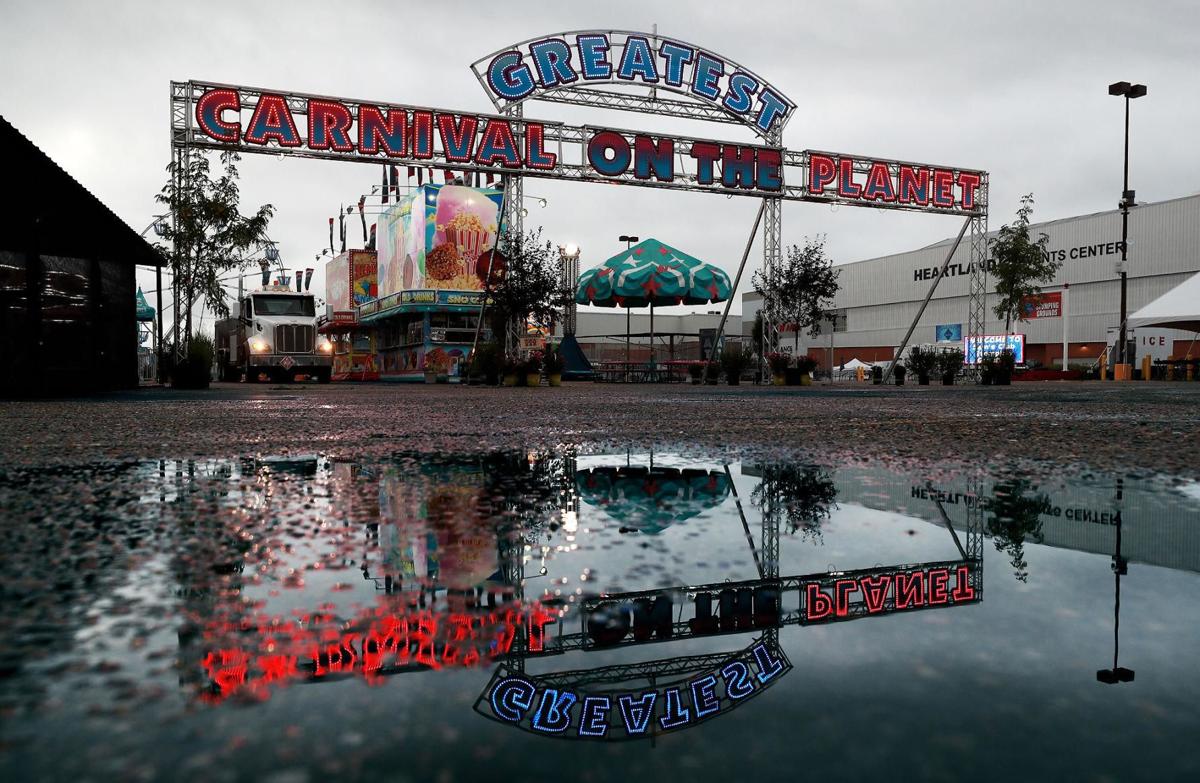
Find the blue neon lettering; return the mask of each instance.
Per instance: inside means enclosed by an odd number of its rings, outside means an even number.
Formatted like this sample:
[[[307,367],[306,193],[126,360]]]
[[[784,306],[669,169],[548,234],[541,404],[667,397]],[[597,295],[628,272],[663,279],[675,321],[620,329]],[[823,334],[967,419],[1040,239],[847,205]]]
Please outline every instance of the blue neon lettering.
[[[539,79],[543,87],[549,88],[561,84],[570,84],[579,78],[570,65],[570,50],[566,43],[560,39],[550,39],[545,41],[536,42],[530,46],[530,52],[534,59]]]
[[[646,732],[653,709],[658,695],[656,691],[643,692],[641,697],[635,701],[634,697],[630,695],[619,695],[618,704],[628,734],[641,734]]]
[[[776,120],[784,118],[790,110],[787,104],[768,88],[759,95],[759,101],[761,108],[755,122],[756,126],[765,132],[769,132]]]
[[[503,720],[517,724],[524,717],[524,711],[530,707],[535,689],[531,683],[523,679],[515,677],[510,677],[499,681],[493,689],[490,695],[490,701],[493,713]]]
[[[671,729],[690,723],[692,719],[691,711],[681,704],[679,688],[669,688],[664,692],[666,703],[665,713],[659,719],[660,725],[665,729]]]
[[[635,75],[640,75],[643,81],[655,83],[659,81],[657,70],[648,41],[642,37],[630,36],[625,44],[618,72],[618,78],[632,81]]]
[[[753,648],[752,652],[760,670],[757,676],[758,682],[765,683],[780,674],[783,670],[783,664],[777,657],[773,656],[770,650],[764,645],[760,643]]]
[[[720,60],[712,57],[704,52],[698,54],[690,90],[700,96],[715,100],[720,95],[717,85],[719,77],[724,73],[724,63]]]
[[[692,700],[696,715],[698,719],[719,710],[720,706],[715,693],[716,679],[712,674],[691,681],[690,686],[692,694]]]
[[[601,35],[584,35],[576,37],[580,55],[584,80],[606,80],[612,77],[612,65],[607,59],[609,43],[606,37]]]
[[[494,58],[488,69],[488,82],[494,92],[507,100],[518,100],[530,94],[535,88],[533,77],[528,66],[522,63],[520,53],[513,51],[501,53]]]
[[[723,101],[723,105],[729,110],[740,114],[748,111],[751,106],[751,99],[759,85],[755,78],[742,72],[736,72],[729,79],[728,91]]]
[[[671,86],[678,87],[682,85],[683,77],[683,66],[693,60],[695,53],[692,48],[667,41],[661,45],[659,52],[666,62],[664,77],[665,82]]]
[[[534,729],[547,733],[561,733],[568,728],[570,721],[570,710],[577,699],[576,695],[568,690],[560,692],[555,689],[546,689],[542,694],[537,710],[532,719],[531,724]]]
[[[609,728],[607,721],[608,713],[611,707],[611,702],[608,696],[589,696],[584,699],[581,709],[581,716],[578,732],[579,736],[600,737],[606,737]]]
[[[749,696],[754,690],[750,675],[750,670],[746,663],[739,661],[732,661],[721,669],[721,673],[726,682],[726,692],[730,699],[737,700]]]

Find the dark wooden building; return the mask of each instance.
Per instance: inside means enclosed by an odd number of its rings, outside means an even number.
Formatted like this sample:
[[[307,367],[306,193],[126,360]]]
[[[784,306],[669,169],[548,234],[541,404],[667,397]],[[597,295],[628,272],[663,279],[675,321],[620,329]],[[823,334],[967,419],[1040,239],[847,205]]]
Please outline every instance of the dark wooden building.
[[[135,314],[135,264],[159,265],[163,258],[121,219],[8,122],[0,116],[0,171],[5,179],[0,187],[0,397],[31,397],[86,393],[137,386],[137,336]]]

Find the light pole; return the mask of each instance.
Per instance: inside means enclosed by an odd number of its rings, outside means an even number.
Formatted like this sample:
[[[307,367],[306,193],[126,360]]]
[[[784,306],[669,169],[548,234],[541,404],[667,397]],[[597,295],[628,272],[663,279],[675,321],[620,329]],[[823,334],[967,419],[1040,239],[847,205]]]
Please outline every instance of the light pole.
[[[1118,364],[1126,365],[1127,272],[1126,268],[1127,252],[1128,220],[1129,208],[1134,205],[1135,193],[1129,189],[1129,134],[1130,100],[1147,95],[1146,85],[1121,81],[1109,85],[1108,89],[1109,95],[1125,97],[1123,192],[1119,205],[1122,215],[1121,259],[1119,271],[1120,277],[1120,320],[1118,334]],[[1122,373],[1128,368],[1122,367]]]
[[[626,305],[627,325],[626,357],[625,380],[629,382],[629,366],[631,361],[630,344],[631,346],[630,328],[631,324],[630,315],[630,309]],[[630,235],[620,235],[618,241],[625,242],[627,251],[629,250],[632,244],[640,241],[639,237]]]
[[[1114,619],[1114,652],[1113,665],[1111,669],[1096,670],[1096,680],[1101,683],[1112,684],[1135,681],[1135,671],[1118,665],[1119,645],[1120,585],[1122,576],[1128,573],[1128,560],[1122,556],[1122,522],[1119,507],[1116,520],[1115,552],[1112,558],[1112,568],[1115,578]],[[1123,478],[1117,478],[1117,500],[1119,506],[1123,506]]]

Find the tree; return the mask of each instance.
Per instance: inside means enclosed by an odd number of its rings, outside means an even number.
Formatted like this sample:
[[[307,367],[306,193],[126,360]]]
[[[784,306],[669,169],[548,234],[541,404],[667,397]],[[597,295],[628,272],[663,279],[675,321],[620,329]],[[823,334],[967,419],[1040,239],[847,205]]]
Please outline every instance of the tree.
[[[519,235],[506,230],[501,236],[499,243],[506,262],[505,273],[493,282],[488,313],[494,333],[498,335],[504,334],[509,324],[523,323],[527,318],[543,324],[551,324],[559,314],[568,296],[574,294],[563,289],[561,257],[549,241],[543,241],[540,228]]]
[[[806,238],[803,247],[794,245],[789,248],[783,261],[770,277],[757,270],[753,277],[754,288],[771,307],[771,313],[782,323],[792,323],[796,326],[795,343],[798,352],[800,331],[807,329],[811,335],[815,335],[839,288],[838,278],[841,271],[833,268],[832,260],[825,255],[825,237]]]
[[[1023,301],[1040,293],[1040,284],[1051,282],[1062,263],[1051,257],[1046,248],[1048,235],[1041,232],[1036,240],[1031,237],[1029,227],[1034,201],[1032,193],[1023,196],[1013,224],[1001,226],[996,238],[991,241],[992,265],[989,272],[995,277],[995,287],[999,300],[993,309],[996,316],[1005,320],[1005,333],[1009,334],[1013,320],[1027,321],[1022,305]]]
[[[1050,509],[1050,498],[1044,494],[1034,494],[1036,488],[1025,478],[1009,478],[997,482],[993,489],[993,497],[989,506],[990,513],[986,527],[987,533],[993,536],[997,550],[1009,555],[1016,579],[1022,582],[1028,581],[1028,563],[1024,557],[1024,544],[1028,536],[1039,544],[1043,542],[1041,515]]]
[[[267,224],[275,212],[271,204],[261,205],[254,215],[247,217],[240,213],[237,163],[240,157],[232,152],[221,153],[219,177],[212,177],[209,156],[200,150],[190,150],[183,160],[178,192],[175,187],[177,162],[173,161],[167,168],[169,180],[156,198],[170,209],[172,220],[164,237],[174,248],[167,252],[177,292],[176,318],[184,318],[184,344],[188,344],[192,335],[191,309],[198,300],[220,317],[229,314],[220,280],[221,274],[244,264],[253,249],[263,238]]]

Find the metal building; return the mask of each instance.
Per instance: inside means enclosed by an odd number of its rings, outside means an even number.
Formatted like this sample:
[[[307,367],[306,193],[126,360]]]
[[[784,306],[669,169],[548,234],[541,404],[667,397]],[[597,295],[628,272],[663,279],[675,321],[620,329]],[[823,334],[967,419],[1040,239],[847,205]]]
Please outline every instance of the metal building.
[[[10,124],[0,116],[0,163],[7,179],[0,196],[0,359],[5,371],[0,378],[0,396],[42,396],[135,387],[138,383],[138,334],[134,270],[135,264],[161,265],[162,257],[122,220]]]
[[[1116,265],[1120,260],[1121,212],[1114,210],[1031,225],[1032,236],[1046,233],[1049,252],[1063,262],[1057,277],[1042,289],[1056,304],[1013,328],[1026,337],[1026,361],[1061,368],[1065,328],[1070,366],[1090,365],[1105,348],[1108,331],[1119,326],[1120,283]],[[831,347],[835,366],[856,358],[865,361],[890,360],[936,276],[952,241],[948,239],[918,250],[839,265],[841,289],[834,304],[839,316],[833,330],[817,337],[801,336],[799,346],[825,365]],[[1131,313],[1200,271],[1200,198],[1200,194],[1136,206],[1129,216],[1127,313]],[[958,330],[966,337],[969,271],[967,246],[959,246],[909,344],[938,343],[937,326],[943,335]],[[1160,353],[1183,356],[1195,335],[1173,330],[1144,330],[1134,334],[1136,358],[1148,350],[1144,342],[1156,339]],[[743,295],[742,330],[747,336],[762,299],[755,293]],[[991,311],[994,301],[989,295],[986,334],[1003,334],[1005,324]],[[1200,340],[1191,349],[1193,356],[1200,355]]]

